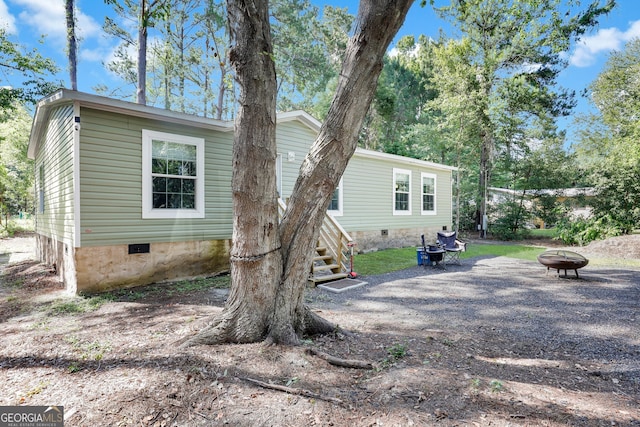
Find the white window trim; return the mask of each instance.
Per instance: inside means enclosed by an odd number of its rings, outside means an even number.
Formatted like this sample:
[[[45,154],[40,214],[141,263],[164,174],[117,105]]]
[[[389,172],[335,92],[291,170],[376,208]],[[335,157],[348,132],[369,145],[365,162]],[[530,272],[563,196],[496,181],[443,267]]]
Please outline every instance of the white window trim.
[[[421,208],[421,215],[437,215],[437,175],[432,173],[428,173],[422,172],[421,175],[421,184],[420,188],[421,194],[421,198],[420,202]],[[434,198],[434,206],[433,210],[424,210],[424,204],[423,200],[425,193],[423,192],[424,186],[424,178],[432,178],[434,182],[434,190],[433,194]]]
[[[203,138],[199,138],[142,129],[142,219],[169,219],[192,218],[205,218],[204,187],[205,186],[204,179],[204,151],[205,143]],[[196,204],[195,209],[154,209],[153,204],[151,170],[152,172],[152,140],[161,140],[176,143],[196,146],[196,153],[197,157],[196,162],[197,173],[195,186],[196,190]]]
[[[412,215],[412,171],[403,169],[393,168],[392,196],[393,215]],[[400,174],[409,175],[409,188],[408,195],[409,193],[408,202],[408,210],[396,210],[396,187],[396,176]]]
[[[341,178],[339,182],[339,184],[337,188],[339,193],[338,208],[337,210],[328,210],[327,212],[331,214],[332,216],[337,217],[343,216],[343,179]]]

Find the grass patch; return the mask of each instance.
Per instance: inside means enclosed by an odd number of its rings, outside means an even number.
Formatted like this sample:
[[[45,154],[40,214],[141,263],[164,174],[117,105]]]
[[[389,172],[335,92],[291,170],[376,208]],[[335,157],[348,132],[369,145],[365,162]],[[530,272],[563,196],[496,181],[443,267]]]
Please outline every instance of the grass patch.
[[[535,239],[535,238],[539,238],[554,239],[559,236],[558,235],[558,228],[549,228],[545,229],[533,229],[529,230],[530,234],[531,237]]]
[[[408,355],[408,349],[406,344],[397,343],[387,348],[386,349],[388,356],[383,359],[380,363],[377,370],[380,371],[395,365],[397,361],[398,361]]]
[[[173,295],[188,292],[198,291],[210,289],[225,289],[230,287],[231,280],[229,275],[222,276],[218,276],[198,278],[191,280],[185,280],[173,283],[167,288],[167,295]]]
[[[218,276],[204,277],[167,283],[157,284],[129,289],[115,290],[101,295],[108,295],[112,300],[123,301],[136,301],[147,297],[174,296],[187,293],[207,290],[212,289],[225,289],[230,288],[231,280],[229,275],[220,275]]]
[[[537,256],[546,250],[545,248],[525,245],[495,244],[472,244],[467,246],[467,251],[462,253],[461,254],[461,258],[470,258],[480,256],[502,256],[524,260],[537,261]]]
[[[376,275],[408,268],[417,265],[417,260],[416,247],[407,247],[395,249],[387,249],[375,252],[364,254],[359,254],[354,256],[354,268],[357,273],[363,275]],[[544,251],[544,248],[532,246],[512,244],[479,244],[475,243],[467,245],[467,251],[460,254],[460,258],[465,259],[480,256],[503,256],[525,260],[536,261],[538,255]]]
[[[416,251],[416,247],[400,248],[388,249],[362,254],[354,255],[354,268],[357,273],[361,275],[376,275],[408,268],[417,264]]]
[[[64,339],[79,356],[80,360],[85,361],[95,361],[99,362],[104,359],[105,353],[109,352],[112,348],[110,343],[97,341],[97,340],[89,342],[87,341],[83,341],[76,336],[69,336]],[[77,372],[82,369],[80,365],[75,363],[73,363],[68,366],[68,371],[71,373]]]
[[[498,380],[492,380],[489,385],[491,391],[494,392],[499,392],[504,390],[504,386],[502,382]]]
[[[4,279],[2,285],[7,288],[12,289],[20,288],[22,287],[24,283],[24,279],[22,278],[17,278],[16,280],[10,281],[6,280],[5,276],[3,274],[1,277],[0,275],[0,279]]]
[[[68,299],[59,299],[54,301],[47,309],[48,314],[53,315],[69,315],[80,314],[96,310],[105,303],[114,301],[114,299],[111,295],[103,294],[104,295],[90,296],[80,296]]]
[[[417,265],[416,247],[404,247],[406,248],[387,249],[365,254],[354,255],[354,269],[361,276],[377,275],[409,268]],[[465,259],[482,256],[503,256],[518,259],[537,262],[537,256],[546,250],[544,247],[514,244],[473,243],[467,245],[467,251],[460,254],[460,259]],[[606,258],[589,259],[589,265],[598,266],[640,267],[640,260],[634,259]],[[534,230],[548,234],[555,231],[555,229],[547,229],[545,230]],[[576,252],[580,252],[580,248],[575,248]]]

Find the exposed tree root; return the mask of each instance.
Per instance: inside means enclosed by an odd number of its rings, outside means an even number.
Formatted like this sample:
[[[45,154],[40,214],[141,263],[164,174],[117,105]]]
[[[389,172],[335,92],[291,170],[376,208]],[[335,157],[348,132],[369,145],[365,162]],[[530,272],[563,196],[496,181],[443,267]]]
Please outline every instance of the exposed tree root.
[[[228,341],[222,338],[226,338],[226,334],[224,329],[211,325],[210,325],[193,336],[188,338],[179,344],[180,348],[183,348],[200,345],[209,345],[222,344]]]
[[[242,378],[242,379],[267,389],[271,389],[291,394],[304,396],[310,398],[317,399],[329,402],[342,405],[343,403],[341,399],[324,396],[307,390],[293,388],[285,386],[268,383],[254,379],[250,378]]]
[[[269,344],[299,345],[300,341],[292,325],[279,325],[279,328],[272,329],[269,333],[259,333],[260,329],[245,319],[234,318],[230,311],[225,309],[211,323],[196,334],[180,343],[181,348],[199,345],[213,345],[229,343],[247,343],[264,341]],[[327,334],[338,332],[348,336],[353,336],[350,332],[343,329],[313,312],[309,307],[304,306],[302,315],[303,321],[298,323],[301,327],[298,333],[306,336]],[[291,334],[284,334],[281,330],[289,330]],[[274,335],[274,330],[278,330],[280,332]]]
[[[329,363],[336,366],[359,369],[374,369],[373,363],[365,361],[356,360],[350,359],[344,359],[333,356],[313,348],[306,349],[306,353],[317,356],[325,360]]]
[[[304,305],[304,324],[305,328],[304,333],[306,335],[318,335],[331,333],[339,330],[338,326],[316,314],[308,307]]]
[[[180,343],[180,348],[184,348],[189,347],[200,345],[210,345],[223,344],[229,342],[221,337],[225,334],[223,334],[218,331],[214,328],[208,328],[204,330]]]

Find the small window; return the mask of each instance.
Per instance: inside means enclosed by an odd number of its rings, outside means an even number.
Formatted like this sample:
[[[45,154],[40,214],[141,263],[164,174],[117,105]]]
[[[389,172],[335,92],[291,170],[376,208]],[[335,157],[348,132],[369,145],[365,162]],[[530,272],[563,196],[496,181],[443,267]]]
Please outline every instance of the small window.
[[[411,215],[411,170],[393,169],[394,187],[394,208],[393,215]]]
[[[436,175],[428,173],[421,173],[422,187],[422,204],[421,213],[424,215],[436,215]]]
[[[334,216],[343,216],[343,182],[341,178],[338,187],[334,191],[328,208],[328,212]]]
[[[151,131],[143,129],[143,218],[204,218],[204,139]]]

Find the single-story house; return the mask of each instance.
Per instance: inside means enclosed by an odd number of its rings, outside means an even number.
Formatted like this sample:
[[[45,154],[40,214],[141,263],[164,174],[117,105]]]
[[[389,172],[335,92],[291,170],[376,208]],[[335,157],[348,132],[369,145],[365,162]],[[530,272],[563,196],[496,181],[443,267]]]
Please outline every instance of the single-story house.
[[[91,292],[145,284],[171,279],[218,273],[228,269],[232,221],[231,191],[233,123],[194,116],[70,90],[61,90],[38,102],[32,126],[28,154],[35,161],[37,209],[35,224],[38,258],[55,267],[70,292]],[[416,245],[422,233],[433,234],[452,225],[452,167],[358,148],[350,162],[334,195],[329,213],[357,244],[358,250]],[[319,131],[320,123],[304,111],[279,114],[277,129],[277,175],[280,198],[285,200],[290,196],[301,163]]]

